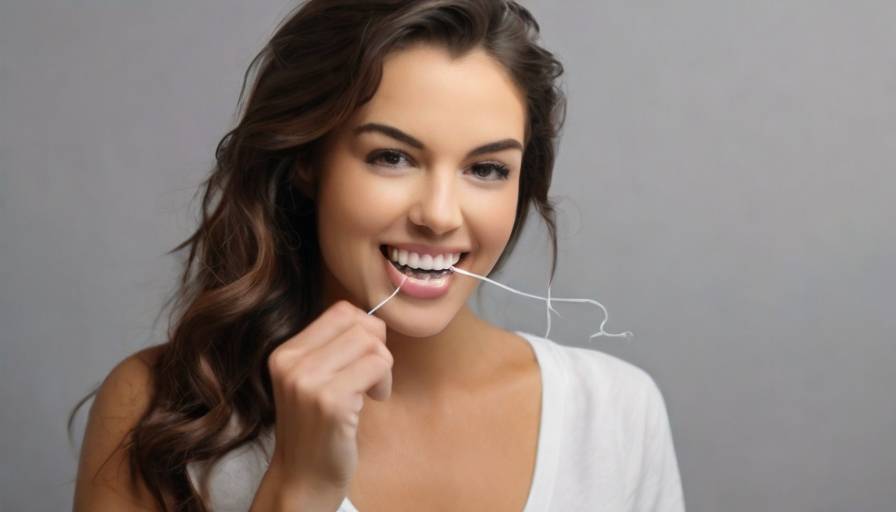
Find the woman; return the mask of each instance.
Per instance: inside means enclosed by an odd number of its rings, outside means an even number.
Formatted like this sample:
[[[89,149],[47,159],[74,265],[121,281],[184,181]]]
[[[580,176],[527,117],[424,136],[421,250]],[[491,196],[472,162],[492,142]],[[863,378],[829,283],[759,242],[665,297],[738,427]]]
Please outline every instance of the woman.
[[[407,510],[684,510],[680,481],[663,399],[652,378],[641,369],[601,352],[564,346],[528,333],[507,331],[476,316],[465,303],[479,283],[449,267],[484,275],[497,271],[512,251],[532,205],[547,223],[556,259],[554,215],[548,192],[566,100],[557,84],[563,65],[535,43],[539,27],[528,11],[514,2],[498,0],[310,0],[290,15],[249,68],[257,74],[239,123],[218,145],[214,171],[206,182],[201,226],[177,250],[190,247],[177,300],[178,314],[166,343],[142,351],[121,362],[99,387],[85,434],[75,494],[75,510]]]

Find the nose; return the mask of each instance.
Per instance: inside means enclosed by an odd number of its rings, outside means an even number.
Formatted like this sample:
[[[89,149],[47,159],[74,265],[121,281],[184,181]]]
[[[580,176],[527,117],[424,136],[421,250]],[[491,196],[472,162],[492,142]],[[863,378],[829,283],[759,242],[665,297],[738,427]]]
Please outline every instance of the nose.
[[[435,235],[441,235],[451,232],[462,224],[462,215],[457,192],[457,182],[454,171],[439,172],[434,169],[421,184],[422,189],[417,200],[413,203],[409,213],[410,220],[416,225],[427,228]]]

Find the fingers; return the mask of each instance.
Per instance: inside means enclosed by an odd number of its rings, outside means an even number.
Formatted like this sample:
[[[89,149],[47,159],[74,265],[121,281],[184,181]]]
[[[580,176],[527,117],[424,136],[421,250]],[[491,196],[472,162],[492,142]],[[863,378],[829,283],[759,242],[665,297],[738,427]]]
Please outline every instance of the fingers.
[[[341,300],[331,306],[301,331],[275,349],[284,360],[290,360],[303,355],[327,343],[349,329],[354,325],[361,325],[371,333],[384,342],[386,337],[386,325],[381,319],[368,315],[347,301]]]
[[[335,375],[331,381],[327,384],[327,388],[332,391],[334,395],[341,395],[350,396],[366,393],[374,399],[384,401],[391,395],[392,379],[392,363],[375,354],[369,354],[352,362],[342,371]]]
[[[357,359],[367,354],[377,354],[388,362],[391,367],[393,360],[392,356],[381,339],[360,325],[355,324],[332,340],[310,352],[306,352],[302,358],[301,366],[308,372],[318,373],[327,377],[341,370]]]

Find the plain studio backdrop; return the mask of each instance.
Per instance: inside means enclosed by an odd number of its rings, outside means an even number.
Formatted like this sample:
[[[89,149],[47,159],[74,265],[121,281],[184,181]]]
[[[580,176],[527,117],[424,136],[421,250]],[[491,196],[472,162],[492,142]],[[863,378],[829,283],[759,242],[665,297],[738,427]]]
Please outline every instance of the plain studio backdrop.
[[[542,25],[543,43],[565,63],[569,106],[552,191],[559,203],[560,261],[552,296],[595,298],[609,309],[606,332],[633,331],[635,338],[589,338],[603,319],[597,307],[558,302],[550,337],[562,344],[594,347],[640,365],[657,380],[667,403],[689,511],[883,511],[896,503],[896,364],[894,299],[896,250],[896,3],[886,0],[806,0],[564,1],[524,1]],[[163,255],[195,227],[198,203],[190,199],[213,162],[214,145],[232,124],[244,69],[294,2],[274,1],[19,1],[0,4],[0,391],[2,397],[0,510],[64,510],[71,506],[77,457],[88,408],[76,418],[76,447],[69,446],[64,428],[68,412],[121,358],[162,339],[167,320],[154,322],[163,299],[175,284],[176,257]],[[499,280],[520,290],[545,296],[548,266],[545,231],[536,218]],[[489,319],[506,327],[544,335],[544,304],[483,284],[482,300],[471,303]]]

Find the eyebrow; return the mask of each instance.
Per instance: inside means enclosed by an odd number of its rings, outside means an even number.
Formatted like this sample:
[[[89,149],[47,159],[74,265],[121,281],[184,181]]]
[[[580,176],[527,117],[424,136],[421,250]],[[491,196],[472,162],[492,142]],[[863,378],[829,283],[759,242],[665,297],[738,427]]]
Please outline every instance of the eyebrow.
[[[397,128],[387,125],[379,123],[367,123],[356,127],[352,131],[354,136],[369,132],[377,132],[402,142],[417,149],[426,149],[422,142]],[[509,138],[479,146],[472,150],[467,154],[467,158],[474,156],[496,152],[508,149],[514,149],[523,150],[522,144],[515,139]]]

